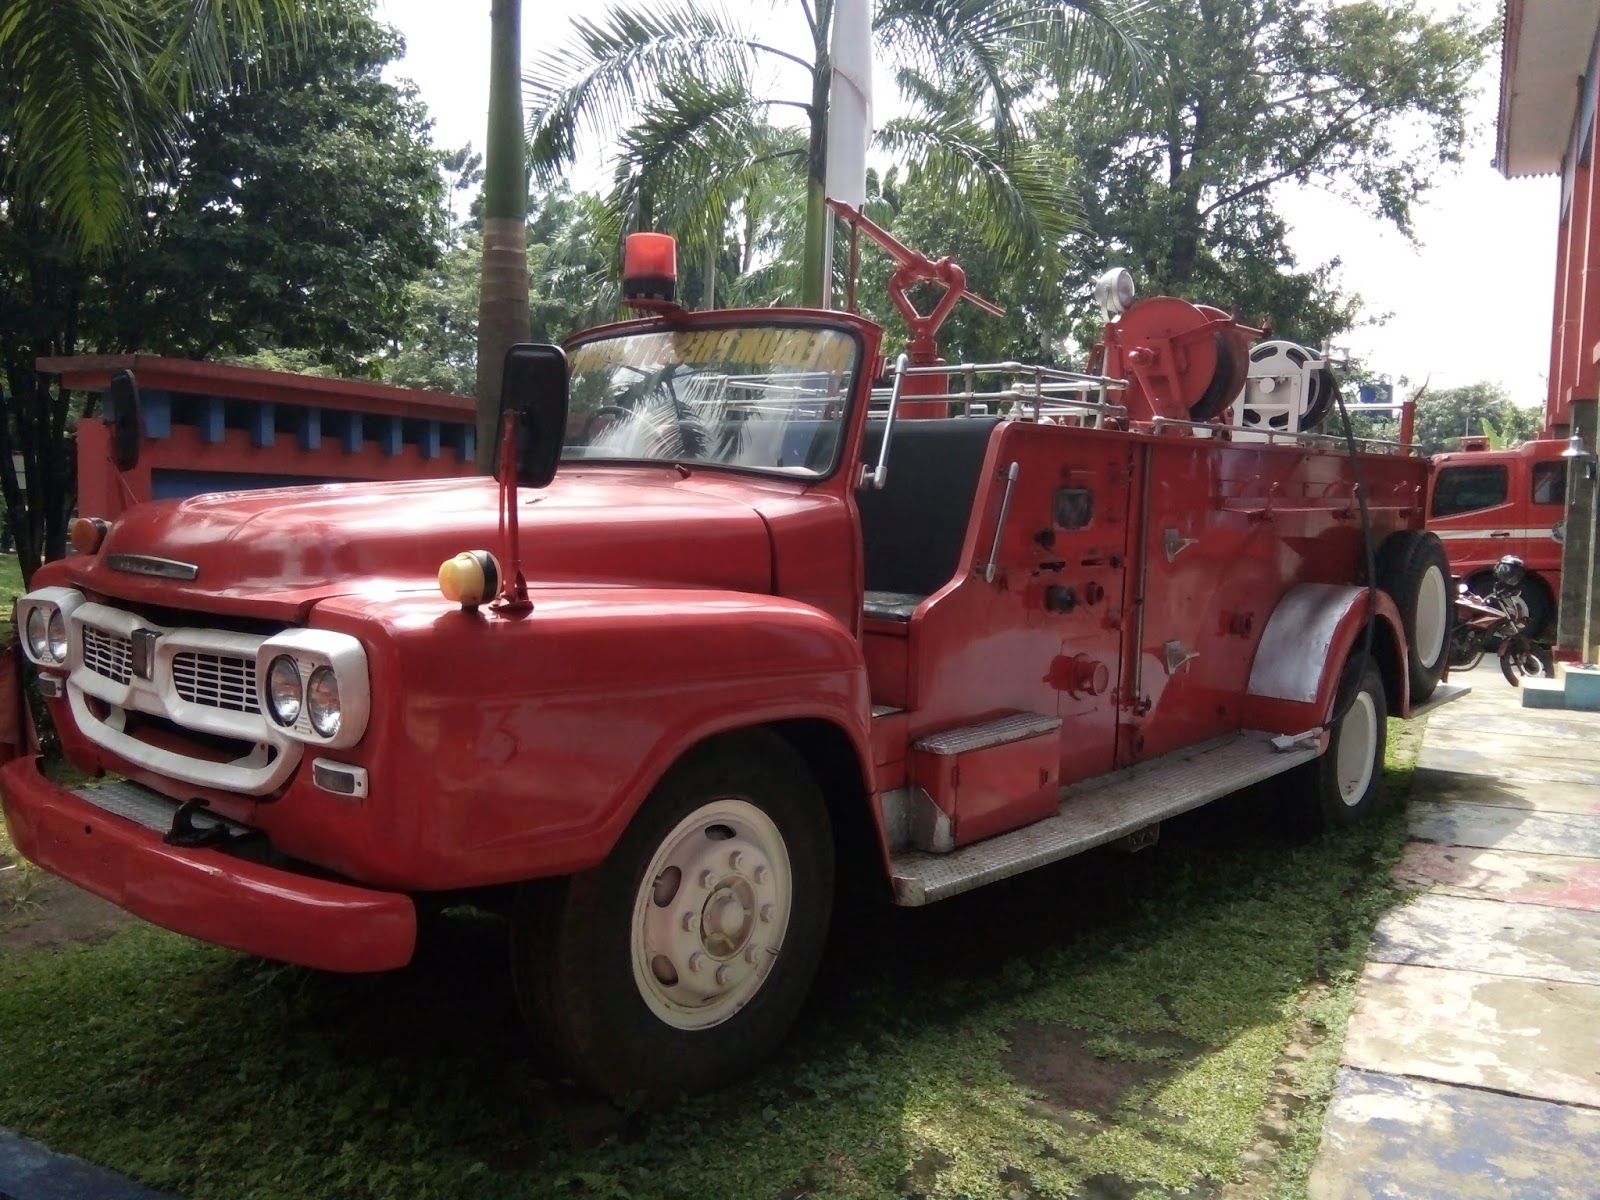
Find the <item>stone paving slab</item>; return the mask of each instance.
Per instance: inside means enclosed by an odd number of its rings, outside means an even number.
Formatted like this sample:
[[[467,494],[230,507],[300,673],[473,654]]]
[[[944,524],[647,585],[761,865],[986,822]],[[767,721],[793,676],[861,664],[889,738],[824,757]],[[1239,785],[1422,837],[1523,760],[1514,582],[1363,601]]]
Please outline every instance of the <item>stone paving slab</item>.
[[[1527,710],[1515,710],[1509,715],[1497,705],[1455,711],[1464,702],[1454,702],[1430,718],[1430,730],[1440,734],[1468,731],[1565,742],[1600,739],[1600,714],[1581,714],[1590,719],[1580,722],[1547,719],[1550,714],[1516,715]]]
[[[1600,1113],[1541,1101],[1352,1070],[1339,1071],[1321,1148],[1308,1183],[1309,1200],[1594,1200],[1600,1192]]]
[[[1514,770],[1530,759],[1557,759],[1578,766],[1592,767],[1600,764],[1600,738],[1591,730],[1584,731],[1588,736],[1570,739],[1553,736],[1532,736],[1507,730],[1493,731],[1481,729],[1453,728],[1429,730],[1425,739],[1428,746],[1438,751],[1452,752],[1458,750],[1494,755],[1498,762],[1497,776],[1507,773],[1507,764],[1515,764]]]
[[[1423,842],[1411,842],[1393,872],[1402,884],[1431,888],[1437,893],[1596,911],[1600,911],[1600,860],[1551,854],[1517,852]]]
[[[1546,758],[1526,757],[1520,752],[1513,755],[1505,749],[1445,747],[1436,744],[1434,737],[1428,736],[1416,764],[1422,768],[1469,773],[1493,777],[1512,770],[1520,780],[1546,780],[1558,782],[1600,785],[1600,763],[1573,762],[1562,758]]]
[[[1425,893],[1413,902],[1382,917],[1375,931],[1369,961],[1485,972],[1500,975],[1600,985],[1600,913]]]
[[[1476,972],[1369,963],[1362,977],[1342,1056],[1344,1066],[1495,1090],[1543,1100],[1600,1107],[1600,1051],[1595,1030],[1600,1029],[1600,986],[1525,979]]]
[[[1600,788],[1589,784],[1497,778],[1446,770],[1418,768],[1414,776],[1414,787],[1419,794],[1435,801],[1463,802],[1540,811],[1593,815],[1600,815]]]
[[[1591,815],[1538,812],[1524,809],[1463,803],[1437,803],[1417,799],[1408,808],[1409,833],[1414,838],[1448,845],[1600,859],[1600,821]]]
[[[55,1153],[38,1143],[0,1128],[0,1200],[175,1200],[166,1194],[156,1192],[114,1173],[72,1156]]]

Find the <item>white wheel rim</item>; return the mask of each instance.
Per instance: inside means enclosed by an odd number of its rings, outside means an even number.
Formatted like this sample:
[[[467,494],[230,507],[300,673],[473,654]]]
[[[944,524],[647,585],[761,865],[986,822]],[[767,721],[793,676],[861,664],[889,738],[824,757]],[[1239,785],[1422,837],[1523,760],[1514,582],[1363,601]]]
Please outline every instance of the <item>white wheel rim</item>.
[[[1356,696],[1355,701],[1340,723],[1336,764],[1336,779],[1341,800],[1346,806],[1356,807],[1365,795],[1371,782],[1375,766],[1378,725],[1377,710],[1370,694],[1364,690]]]
[[[1431,668],[1438,660],[1444,646],[1448,609],[1447,591],[1443,571],[1436,565],[1432,565],[1425,572],[1419,585],[1416,600],[1415,632],[1417,657],[1424,667]]]
[[[682,1030],[704,1030],[730,1019],[754,997],[769,976],[781,947],[791,912],[792,876],[787,848],[774,822],[757,807],[743,800],[727,799],[710,802],[683,819],[662,841],[642,877],[636,894],[632,927],[632,964],[635,983],[650,1012],[667,1024]]]

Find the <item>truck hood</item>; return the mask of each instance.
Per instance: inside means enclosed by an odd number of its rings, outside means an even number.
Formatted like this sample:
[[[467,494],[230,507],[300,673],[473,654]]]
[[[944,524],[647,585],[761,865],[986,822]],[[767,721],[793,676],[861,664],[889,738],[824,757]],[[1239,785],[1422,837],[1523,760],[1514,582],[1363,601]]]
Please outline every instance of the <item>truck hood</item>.
[[[138,506],[119,518],[96,556],[68,560],[81,586],[130,601],[294,621],[317,599],[375,587],[399,590],[435,587],[440,563],[465,549],[487,549],[502,557],[497,484],[487,477],[394,483],[360,483],[217,494]],[[772,582],[772,548],[764,520],[746,503],[693,489],[692,481],[573,473],[542,491],[524,489],[517,495],[522,567],[529,584],[617,584],[691,586],[769,593]]]

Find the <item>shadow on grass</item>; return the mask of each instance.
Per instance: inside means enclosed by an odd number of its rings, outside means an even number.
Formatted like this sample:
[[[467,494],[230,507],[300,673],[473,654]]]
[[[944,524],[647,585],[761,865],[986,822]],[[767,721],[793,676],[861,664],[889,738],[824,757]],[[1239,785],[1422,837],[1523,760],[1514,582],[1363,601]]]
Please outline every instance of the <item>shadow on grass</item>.
[[[1200,1196],[1238,1169],[1294,1006],[1308,982],[1356,970],[1372,922],[1390,895],[1386,869],[1404,838],[1398,815],[1305,845],[1278,836],[1260,791],[1170,823],[1156,847],[1132,857],[1101,851],[921,910],[897,910],[875,894],[840,901],[831,949],[799,1026],[778,1058],[749,1082],[654,1115],[622,1111],[537,1077],[514,1007],[499,924],[490,917],[459,919],[414,967],[379,977],[337,977],[247,959],[141,926],[63,955],[27,954],[0,965],[0,1123],[165,1189],[197,1197],[456,1197],[597,1196],[745,1198],[820,1196]]]

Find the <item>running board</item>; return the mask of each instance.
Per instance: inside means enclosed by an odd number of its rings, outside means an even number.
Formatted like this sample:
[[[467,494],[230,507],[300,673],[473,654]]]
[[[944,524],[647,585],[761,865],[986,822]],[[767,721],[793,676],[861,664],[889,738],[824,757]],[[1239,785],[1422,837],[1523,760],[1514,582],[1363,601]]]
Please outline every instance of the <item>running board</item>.
[[[1412,706],[1409,719],[1415,719],[1428,714],[1445,704],[1460,699],[1471,691],[1471,685],[1467,684],[1439,683],[1427,701]]]
[[[902,850],[890,860],[895,903],[905,906],[922,906],[1103,845],[1317,758],[1316,746],[1299,745],[1286,750],[1276,750],[1269,735],[1249,731],[1195,746],[1063,789],[1057,815],[945,854]]]

